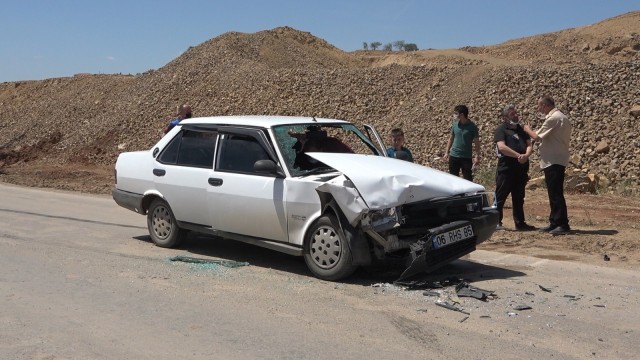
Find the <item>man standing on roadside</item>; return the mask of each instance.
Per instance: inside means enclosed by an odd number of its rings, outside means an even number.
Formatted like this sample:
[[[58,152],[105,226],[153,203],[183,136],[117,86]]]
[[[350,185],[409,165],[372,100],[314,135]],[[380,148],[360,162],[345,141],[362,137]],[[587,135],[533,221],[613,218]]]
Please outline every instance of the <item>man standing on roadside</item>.
[[[557,109],[553,98],[549,96],[542,96],[538,102],[538,112],[545,115],[545,119],[541,128],[534,132],[528,123],[524,127],[525,132],[535,141],[541,140],[539,147],[540,165],[544,173],[550,206],[549,225],[541,230],[554,235],[561,235],[570,233],[567,207],[564,192],[565,169],[569,162],[570,155],[569,151],[571,131],[571,123],[566,115]]]
[[[532,152],[532,143],[530,137],[524,130],[520,123],[517,111],[514,105],[506,105],[501,114],[503,121],[494,131],[494,139],[498,156],[498,163],[496,171],[496,197],[499,214],[499,222],[496,230],[502,230],[503,208],[507,197],[511,194],[513,218],[516,231],[529,231],[536,229],[525,222],[524,208],[525,192],[525,186],[529,179],[528,173],[529,169],[529,158]]]
[[[476,125],[468,118],[469,111],[466,105],[459,105],[454,108],[454,120],[451,127],[450,136],[446,146],[444,160],[448,161],[449,173],[458,176],[462,170],[463,179],[473,181],[473,174],[472,169],[480,162],[480,142],[479,131]],[[472,142],[475,146],[475,158],[472,158]]]

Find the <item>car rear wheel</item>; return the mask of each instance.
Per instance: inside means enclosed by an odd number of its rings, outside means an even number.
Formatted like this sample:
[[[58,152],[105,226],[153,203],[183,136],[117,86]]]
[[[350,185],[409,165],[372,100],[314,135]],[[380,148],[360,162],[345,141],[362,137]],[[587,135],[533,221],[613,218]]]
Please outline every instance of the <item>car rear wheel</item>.
[[[326,280],[338,280],[346,277],[352,274],[357,268],[353,263],[349,245],[335,217],[330,215],[326,215],[319,218],[310,228],[306,238],[305,254],[304,256],[307,266],[316,277]]]
[[[147,223],[150,236],[152,240],[157,246],[162,247],[169,248],[177,246],[181,243],[185,236],[187,231],[178,227],[176,220],[170,207],[163,199],[156,199],[152,201],[147,213]]]

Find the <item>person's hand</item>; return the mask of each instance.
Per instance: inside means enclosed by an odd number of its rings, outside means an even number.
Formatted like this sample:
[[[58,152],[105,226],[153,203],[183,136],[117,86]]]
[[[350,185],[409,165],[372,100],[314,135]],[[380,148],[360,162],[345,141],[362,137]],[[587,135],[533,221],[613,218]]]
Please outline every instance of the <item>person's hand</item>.
[[[528,160],[529,157],[525,154],[520,154],[517,159],[520,164],[525,164]]]
[[[476,155],[473,162],[473,167],[476,167],[480,162],[480,156],[478,155]]]
[[[526,132],[530,132],[533,131],[529,123],[525,123],[527,124],[524,124],[523,128]]]
[[[444,162],[448,162],[449,156],[448,152],[445,152],[444,156],[442,158]]]

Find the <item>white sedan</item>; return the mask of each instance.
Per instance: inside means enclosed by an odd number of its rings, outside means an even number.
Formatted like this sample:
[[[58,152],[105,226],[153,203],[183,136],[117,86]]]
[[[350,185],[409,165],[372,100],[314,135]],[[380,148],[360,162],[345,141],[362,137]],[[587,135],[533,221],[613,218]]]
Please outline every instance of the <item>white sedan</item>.
[[[342,120],[276,116],[224,116],[184,120],[149,150],[120,153],[116,165],[116,183],[112,193],[114,200],[121,206],[147,216],[148,229],[154,243],[162,247],[175,247],[190,230],[246,242],[303,257],[311,272],[321,279],[336,280],[350,276],[357,267],[390,257],[406,259],[407,267],[401,277],[435,269],[474,250],[476,245],[490,238],[499,219],[492,195],[479,185],[437,170],[387,156],[379,135],[367,125],[362,133],[355,125]]]

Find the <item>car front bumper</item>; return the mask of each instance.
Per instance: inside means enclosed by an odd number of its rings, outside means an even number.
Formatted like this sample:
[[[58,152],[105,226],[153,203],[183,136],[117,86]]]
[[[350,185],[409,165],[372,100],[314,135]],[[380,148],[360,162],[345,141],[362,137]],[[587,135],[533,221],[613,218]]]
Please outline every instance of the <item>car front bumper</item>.
[[[464,220],[456,221],[434,228],[429,229],[428,233],[417,242],[411,245],[409,254],[407,257],[408,266],[399,278],[402,279],[420,273],[433,271],[475,250],[477,245],[483,242],[491,237],[495,230],[499,217],[497,209],[488,209],[483,211],[482,215],[477,216]],[[455,242],[435,249],[433,241],[435,236],[470,224],[473,228],[474,236],[467,239]]]

